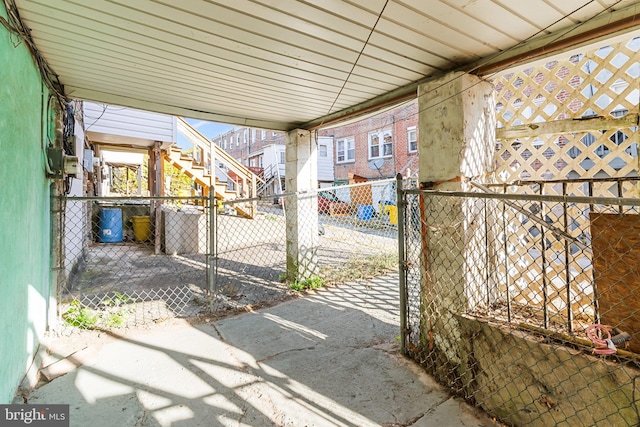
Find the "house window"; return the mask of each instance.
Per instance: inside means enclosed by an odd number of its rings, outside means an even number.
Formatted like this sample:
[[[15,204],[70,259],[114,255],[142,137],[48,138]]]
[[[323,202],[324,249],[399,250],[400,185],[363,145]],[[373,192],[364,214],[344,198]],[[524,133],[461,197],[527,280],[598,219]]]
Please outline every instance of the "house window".
[[[236,146],[239,147],[240,143],[240,136],[239,132],[236,136]]]
[[[324,158],[328,157],[328,152],[327,147],[325,144],[321,144],[320,146],[319,144],[319,157],[323,157]]]
[[[355,146],[354,137],[347,137],[349,138],[340,139],[336,141],[336,163],[342,163],[351,162],[355,161]]]
[[[378,131],[369,133],[369,159],[389,157],[393,156],[393,152],[392,135],[391,130],[385,130],[383,131]]]
[[[263,167],[263,157],[262,155],[258,157],[258,167]]]
[[[416,152],[417,150],[417,131],[415,126],[407,128],[408,151],[411,152]]]
[[[244,144],[247,145],[249,140],[248,135],[249,130],[247,129],[246,128],[243,132],[243,134]]]
[[[285,164],[285,151],[281,151],[277,154],[279,154],[279,164]]]
[[[261,130],[261,140],[265,140],[266,139],[266,135],[267,131],[265,130]]]

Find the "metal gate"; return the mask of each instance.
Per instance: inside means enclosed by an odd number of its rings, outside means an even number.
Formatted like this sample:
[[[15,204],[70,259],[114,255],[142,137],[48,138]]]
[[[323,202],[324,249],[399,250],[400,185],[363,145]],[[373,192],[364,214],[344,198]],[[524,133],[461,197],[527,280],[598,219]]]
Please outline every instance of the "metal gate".
[[[59,312],[62,325],[90,328],[109,328],[156,322],[173,317],[189,317],[208,312],[211,302],[211,258],[209,229],[210,213],[208,198],[167,197],[103,198],[66,197],[60,199],[54,211],[57,237],[54,252],[57,268]]]
[[[628,195],[633,197],[636,178],[584,180],[571,185],[561,182],[526,183],[538,194],[511,194],[406,190],[400,196],[401,256],[402,350],[453,392],[509,425],[617,425],[637,425],[640,420],[637,385],[640,374],[640,331],[637,327],[640,316],[640,281],[639,198],[580,196],[591,188],[599,186],[630,189]],[[544,193],[562,186],[567,192],[559,196]]]

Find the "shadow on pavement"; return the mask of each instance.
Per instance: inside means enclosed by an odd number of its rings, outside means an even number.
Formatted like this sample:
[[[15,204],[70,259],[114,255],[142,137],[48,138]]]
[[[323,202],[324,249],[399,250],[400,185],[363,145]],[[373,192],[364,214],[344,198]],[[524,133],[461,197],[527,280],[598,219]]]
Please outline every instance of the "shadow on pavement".
[[[490,420],[474,413],[472,409],[452,398],[417,366],[400,355],[396,338],[398,334],[397,277],[392,275],[366,282],[325,289],[266,309],[217,320],[189,323],[183,320],[174,320],[145,329],[79,334],[52,342],[49,349],[60,359],[76,350],[80,351],[57,363],[73,362],[67,373],[36,389],[28,398],[29,403],[70,403],[71,425],[86,426],[354,426],[474,426],[493,425]]]

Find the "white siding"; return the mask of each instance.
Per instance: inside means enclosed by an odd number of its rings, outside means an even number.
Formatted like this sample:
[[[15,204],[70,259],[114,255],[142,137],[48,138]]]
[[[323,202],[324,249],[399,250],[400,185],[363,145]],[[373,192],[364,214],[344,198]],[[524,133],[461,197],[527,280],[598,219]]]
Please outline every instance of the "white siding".
[[[177,129],[175,117],[157,113],[110,105],[84,102],[84,118],[86,130],[94,134],[112,135],[152,141],[175,142],[177,138]]]
[[[317,151],[318,149],[318,182],[334,182],[333,142],[333,137],[319,137]],[[322,157],[321,154],[324,149],[320,147],[326,147],[326,157]]]
[[[263,161],[263,167],[266,169],[273,165],[273,167],[278,166],[280,175],[283,179],[285,176],[285,164],[280,164],[279,161],[281,156],[280,153],[284,153],[285,149],[285,145],[279,144],[272,144],[264,147],[263,150],[264,154]]]
[[[395,187],[394,182],[390,182],[379,184],[373,181],[371,185],[372,195],[372,199],[375,211],[380,215],[380,205],[386,202],[390,202],[395,205]]]
[[[274,145],[268,145],[263,148],[263,167],[266,169],[273,165],[277,164],[277,159],[276,146]]]
[[[68,232],[64,233],[65,267],[65,273],[68,276],[76,266],[78,261],[83,254],[87,241],[87,227],[88,219],[86,213],[86,203],[78,201],[67,201],[65,208],[65,228]],[[84,131],[80,123],[76,121],[74,129],[75,143],[75,152],[79,160],[79,170],[75,178],[71,179],[70,196],[84,196],[84,176],[83,170],[84,146]]]

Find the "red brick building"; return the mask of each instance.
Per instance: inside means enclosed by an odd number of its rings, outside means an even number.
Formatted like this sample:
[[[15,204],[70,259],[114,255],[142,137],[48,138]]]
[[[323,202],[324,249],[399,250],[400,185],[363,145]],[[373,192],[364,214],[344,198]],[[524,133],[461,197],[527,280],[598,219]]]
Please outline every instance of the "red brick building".
[[[355,175],[370,179],[387,178],[393,177],[399,172],[406,174],[408,169],[413,170],[417,169],[417,141],[418,104],[414,101],[394,108],[384,112],[356,122],[325,129],[319,131],[319,136],[334,136],[334,147],[335,181],[347,181]]]
[[[262,151],[266,146],[273,145],[285,145],[286,132],[249,128],[244,127],[238,128],[236,127],[222,134],[212,138],[212,142],[222,148],[234,158],[242,164],[247,166],[264,167],[265,162],[262,157]]]
[[[406,174],[417,171],[418,103],[413,101],[359,121],[320,130],[318,136],[333,137],[333,150],[328,150],[333,159],[335,181],[340,183],[358,176],[369,179],[392,178],[399,172]],[[243,165],[267,168],[269,164],[276,162],[284,164],[283,152],[286,136],[285,132],[246,128],[235,128],[212,139],[217,144]],[[279,146],[277,159],[266,150],[269,146]],[[320,149],[319,156],[326,151]]]

